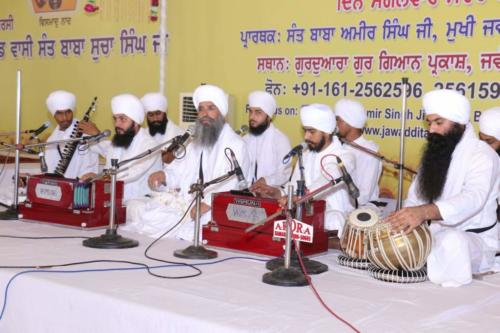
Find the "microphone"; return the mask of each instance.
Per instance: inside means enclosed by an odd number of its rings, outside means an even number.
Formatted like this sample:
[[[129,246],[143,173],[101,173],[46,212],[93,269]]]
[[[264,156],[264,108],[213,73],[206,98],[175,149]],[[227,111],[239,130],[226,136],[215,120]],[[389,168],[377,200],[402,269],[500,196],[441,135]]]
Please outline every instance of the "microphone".
[[[36,137],[40,134],[46,129],[49,127],[50,127],[51,123],[50,121],[46,121],[45,123],[41,125],[38,129],[32,130],[28,130],[24,132],[27,133],[31,133],[30,140],[34,139]]]
[[[245,135],[249,130],[249,127],[247,125],[243,125],[239,128],[241,129],[236,130],[235,133],[241,136]]]
[[[294,156],[300,151],[307,148],[307,143],[303,142],[293,148],[288,154],[283,157],[283,163],[285,163],[291,158]]]
[[[83,140],[84,143],[97,142],[103,138],[105,137],[109,137],[111,134],[111,132],[108,128],[100,133],[92,136],[84,137]]]
[[[48,167],[46,162],[44,153],[43,149],[38,153],[40,164],[40,168],[42,173],[46,173],[48,171]]]
[[[172,141],[170,145],[166,150],[167,153],[171,153],[175,151],[189,139],[189,137],[193,136],[195,129],[194,125],[190,125],[184,134],[176,136]]]
[[[235,175],[237,176],[238,182],[238,189],[241,190],[247,190],[248,188],[248,184],[244,176],[240,166],[233,151],[231,149],[230,151],[231,159],[234,166]]]
[[[340,169],[342,173],[344,182],[345,182],[349,194],[353,199],[357,199],[359,197],[360,193],[358,188],[355,184],[350,175],[347,171],[341,159],[337,156],[336,155],[337,162]]]

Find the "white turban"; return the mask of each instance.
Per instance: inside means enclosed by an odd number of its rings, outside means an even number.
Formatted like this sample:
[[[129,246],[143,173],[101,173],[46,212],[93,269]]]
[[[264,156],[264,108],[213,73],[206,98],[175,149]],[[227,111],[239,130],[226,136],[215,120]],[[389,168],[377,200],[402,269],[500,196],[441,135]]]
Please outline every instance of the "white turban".
[[[303,126],[312,127],[323,132],[330,134],[335,130],[336,124],[335,116],[332,110],[329,106],[322,104],[311,104],[301,108],[300,113],[301,121]]]
[[[366,112],[362,104],[357,101],[345,99],[341,99],[336,103],[335,108],[335,115],[343,119],[346,123],[355,128],[362,129],[366,123],[367,117]]]
[[[201,85],[194,90],[193,97],[193,103],[198,111],[199,105],[202,102],[212,102],[219,110],[224,118],[228,112],[228,97],[226,93],[220,88],[216,86],[212,85]]]
[[[253,107],[262,109],[268,116],[272,118],[276,109],[276,102],[273,96],[267,92],[261,91],[255,91],[250,93],[248,97],[248,101],[249,107]]]
[[[57,111],[68,110],[74,111],[76,103],[76,99],[75,95],[69,92],[61,90],[59,90],[51,93],[46,100],[46,104],[49,111],[50,111],[53,116]]]
[[[495,137],[498,140],[500,140],[500,107],[494,107],[482,112],[479,120],[479,124],[480,132],[486,135]]]
[[[113,115],[124,114],[138,124],[142,124],[145,114],[143,106],[140,100],[135,96],[131,94],[122,94],[113,97],[111,101],[111,106]]]
[[[157,111],[166,112],[167,108],[167,99],[163,94],[159,93],[146,93],[141,99],[145,112]]]
[[[441,89],[443,90],[436,90],[426,93],[423,97],[423,105],[426,115],[433,114],[437,114],[442,117],[457,123],[465,125],[465,124],[469,123],[470,115],[470,103],[465,96],[454,90]]]

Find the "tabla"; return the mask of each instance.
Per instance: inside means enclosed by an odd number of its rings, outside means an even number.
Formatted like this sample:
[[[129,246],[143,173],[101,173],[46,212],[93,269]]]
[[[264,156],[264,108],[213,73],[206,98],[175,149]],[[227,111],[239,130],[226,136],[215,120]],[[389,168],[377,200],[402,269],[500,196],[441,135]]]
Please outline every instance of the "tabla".
[[[350,257],[356,259],[367,259],[367,248],[365,244],[365,239],[367,231],[379,221],[378,213],[373,209],[367,207],[363,207],[355,210],[349,214],[347,222],[344,227],[341,239],[341,247],[345,254]]]
[[[419,271],[425,264],[431,248],[431,235],[430,230],[426,223],[422,223],[408,234],[401,232],[397,234],[391,234],[390,224],[386,223],[379,223],[368,230],[366,238],[367,238],[368,260],[381,269],[397,271]]]

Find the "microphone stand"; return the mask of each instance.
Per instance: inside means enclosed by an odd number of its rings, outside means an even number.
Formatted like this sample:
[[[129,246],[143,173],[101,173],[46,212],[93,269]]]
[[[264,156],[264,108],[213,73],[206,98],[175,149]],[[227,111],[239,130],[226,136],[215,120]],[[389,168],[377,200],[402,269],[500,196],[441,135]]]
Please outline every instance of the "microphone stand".
[[[293,185],[288,185],[288,198],[286,214],[287,220],[286,225],[285,248],[285,252],[282,266],[276,268],[270,272],[263,274],[262,281],[267,284],[281,286],[291,287],[308,285],[309,283],[301,269],[296,267],[291,266],[291,253],[292,229],[291,231],[292,219],[291,215],[293,208]]]
[[[171,142],[174,139],[171,139],[131,158],[118,163],[118,159],[111,159],[111,168],[99,175],[99,178],[106,174],[111,175],[111,189],[110,194],[111,198],[109,214],[109,223],[105,233],[99,236],[87,239],[82,242],[83,246],[92,248],[109,249],[119,249],[136,247],[140,244],[136,240],[123,237],[117,233],[118,226],[115,222],[116,200],[116,185],[118,169],[124,165],[135,160],[142,158],[153,153],[165,145]],[[97,177],[91,180],[97,179]]]
[[[347,140],[343,138],[338,138],[341,142],[366,153],[382,161],[382,162],[386,162],[392,165],[396,168],[399,169],[401,168],[410,173],[415,174],[418,172],[410,168],[400,164],[399,162],[389,159],[377,152],[359,145],[356,143],[347,141]]]
[[[315,260],[311,260],[307,257],[303,257],[303,263],[306,270],[309,274],[319,274],[328,271],[328,266],[320,262]],[[296,194],[299,199],[305,195],[305,181],[303,161],[303,154],[302,150],[298,150],[298,165],[300,173],[300,178],[297,182],[297,187]],[[273,270],[279,267],[282,267],[284,263],[284,259],[280,257],[268,261],[266,264],[266,269]],[[297,220],[302,221],[304,203],[298,203],[296,206],[295,217]],[[294,251],[292,254],[292,258],[291,265],[299,269],[301,268],[296,252]],[[298,252],[300,253],[300,243],[298,241],[294,243]]]
[[[19,167],[20,165],[20,151],[16,148],[15,155],[14,184],[13,203],[6,211],[0,212],[0,219],[9,220],[17,220],[19,215],[18,206]],[[17,81],[16,112],[16,146],[20,144],[20,130],[21,108],[21,71],[17,69]]]
[[[343,181],[344,181],[344,177],[342,176],[331,180],[325,184],[303,196],[303,197],[295,201],[296,206],[298,204],[304,203],[310,200],[315,196],[327,190],[331,187],[334,187]],[[260,221],[245,229],[245,232],[249,232],[267,223],[268,222],[273,220],[284,213],[284,209],[281,209],[276,212],[265,219]]]
[[[400,144],[399,165],[398,190],[397,203],[396,210],[400,210],[402,206],[403,186],[403,170],[402,166],[404,165],[404,152],[405,152],[404,148],[405,134],[406,112],[406,91],[408,83],[408,78],[403,76],[402,80],[403,86],[402,93],[403,99],[402,103],[401,120],[401,129]]]
[[[210,181],[204,184],[202,179],[198,178],[197,182],[191,185],[189,193],[196,193],[194,233],[193,244],[183,249],[175,250],[173,255],[176,257],[186,259],[197,259],[199,260],[216,258],[218,254],[216,251],[206,249],[204,246],[200,245],[200,233],[201,201],[204,195],[203,194],[204,189],[211,185],[218,183],[230,177],[235,174],[235,170],[231,170],[226,174]]]
[[[111,177],[111,184],[110,195],[111,199],[109,213],[109,223],[105,233],[100,236],[86,239],[82,242],[84,246],[92,248],[109,249],[117,249],[137,247],[139,245],[138,241],[123,237],[117,233],[117,225],[115,222],[116,200],[116,181],[119,164],[118,163],[118,159],[111,159],[111,167],[108,171],[108,173]]]

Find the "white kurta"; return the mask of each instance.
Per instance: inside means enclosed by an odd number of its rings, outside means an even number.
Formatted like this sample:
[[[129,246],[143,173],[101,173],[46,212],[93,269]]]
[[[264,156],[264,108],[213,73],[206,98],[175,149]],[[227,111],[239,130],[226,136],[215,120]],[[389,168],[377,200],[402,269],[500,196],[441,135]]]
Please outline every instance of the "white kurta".
[[[320,187],[332,179],[322,170],[321,161],[323,157],[329,154],[335,154],[341,158],[347,170],[350,174],[356,169],[356,163],[353,153],[343,148],[338,138],[334,136],[331,144],[325,149],[318,153],[307,150],[303,153],[304,171],[305,184],[308,190],[312,191]],[[345,184],[343,182],[314,198],[325,200],[326,202],[325,222],[324,227],[328,230],[339,230],[339,235],[341,234],[348,213],[354,209],[353,203],[348,194]],[[323,163],[326,170],[334,179],[343,175],[337,166],[337,162],[334,156],[329,156],[324,159]],[[290,184],[294,185],[294,192],[297,186],[296,181],[300,179],[300,172],[297,164],[296,164]]]
[[[494,266],[494,256],[498,246],[498,236],[497,225],[485,232],[479,233],[465,232],[469,229],[483,228],[488,227],[496,223],[496,201],[499,189],[499,160],[494,151],[483,142],[479,140],[469,123],[461,140],[456,147],[453,153],[446,180],[441,197],[435,203],[443,219],[439,221],[432,221],[431,226],[433,237],[433,246],[427,262],[429,279],[434,282],[446,286],[457,286],[471,282],[473,273],[489,270]],[[415,179],[410,187],[405,206],[415,206],[428,203],[418,197],[418,183]]]
[[[148,129],[146,129],[147,134],[150,136],[159,144],[167,141],[178,135],[180,135],[184,133],[184,131],[178,126],[169,119],[167,123],[166,129],[164,134],[157,133],[153,136],[150,135]]]
[[[359,205],[364,205],[373,200],[377,201],[379,196],[379,188],[378,183],[382,170],[382,162],[377,158],[357,148],[344,144],[343,147],[347,150],[352,152],[356,160],[356,166],[358,166],[351,175],[360,192],[358,200]],[[368,140],[363,136],[361,136],[354,141],[354,143],[362,147],[378,152],[379,147],[375,142]]]
[[[249,183],[252,184],[261,177],[265,178],[267,184],[271,186],[280,186],[286,183],[289,179],[292,170],[291,159],[285,164],[283,164],[283,157],[291,150],[291,146],[288,137],[279,130],[271,123],[267,130],[259,136],[248,134],[243,137],[248,149],[250,161],[250,171],[248,175],[245,175]]]
[[[153,194],[152,200],[134,200],[127,208],[127,230],[143,233],[155,237],[160,235],[176,223],[181,218],[188,203],[194,199],[193,195],[188,193],[190,186],[196,182],[199,176],[200,158],[203,152],[202,165],[204,183],[224,175],[231,170],[231,163],[226,157],[224,150],[228,147],[232,149],[242,169],[247,171],[249,163],[248,155],[244,141],[233,131],[229,125],[225,124],[215,145],[210,149],[191,143],[186,148],[186,155],[181,159],[175,160],[163,169],[166,176],[167,192],[164,196]],[[203,203],[212,206],[212,194],[237,189],[239,184],[236,175],[220,183],[205,188]],[[194,225],[188,215],[180,229],[173,232],[168,236],[175,236],[179,238],[192,241],[194,233]],[[207,224],[211,216],[211,211],[202,215],[201,220],[202,224]],[[173,189],[179,189],[177,195]]]
[[[116,179],[124,182],[124,195],[123,199],[125,203],[132,198],[141,197],[150,192],[148,184],[148,178],[151,173],[161,170],[161,163],[159,151],[140,159],[129,163],[120,168]],[[91,148],[106,158],[106,168],[111,167],[111,159],[118,159],[118,162],[126,160],[136,156],[158,145],[146,132],[145,128],[141,128],[135,136],[131,144],[128,148],[114,147],[109,140],[101,142]]]
[[[88,173],[98,173],[98,154],[89,149],[80,152],[77,148],[65,173],[65,178],[76,178]],[[55,169],[60,161],[61,156],[58,150],[58,145],[61,154],[64,150],[65,143],[48,145],[45,150],[46,161],[49,173],[54,173]],[[61,131],[58,125],[47,140],[47,142],[69,139],[77,122],[74,118],[72,123],[65,131]]]

